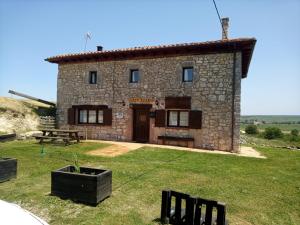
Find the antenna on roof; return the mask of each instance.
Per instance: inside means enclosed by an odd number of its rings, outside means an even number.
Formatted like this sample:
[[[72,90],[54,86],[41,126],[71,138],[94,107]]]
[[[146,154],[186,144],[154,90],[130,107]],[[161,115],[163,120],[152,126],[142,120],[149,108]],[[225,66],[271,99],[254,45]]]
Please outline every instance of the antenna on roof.
[[[84,51],[85,53],[86,49],[88,39],[91,39],[91,33],[89,32],[88,31],[85,35],[85,43]]]

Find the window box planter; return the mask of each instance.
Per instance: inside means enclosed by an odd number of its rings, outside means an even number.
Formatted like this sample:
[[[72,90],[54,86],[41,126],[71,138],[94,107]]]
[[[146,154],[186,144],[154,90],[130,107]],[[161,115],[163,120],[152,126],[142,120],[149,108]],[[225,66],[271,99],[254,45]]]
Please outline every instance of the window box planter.
[[[13,178],[16,178],[17,172],[17,159],[11,158],[0,158],[0,182],[4,182]]]
[[[76,201],[93,205],[97,205],[101,201],[110,196],[112,192],[112,170],[107,170],[99,169],[84,167],[80,167],[80,173],[75,172],[75,167],[70,165],[51,172],[51,194],[60,197],[64,199],[67,198]]]

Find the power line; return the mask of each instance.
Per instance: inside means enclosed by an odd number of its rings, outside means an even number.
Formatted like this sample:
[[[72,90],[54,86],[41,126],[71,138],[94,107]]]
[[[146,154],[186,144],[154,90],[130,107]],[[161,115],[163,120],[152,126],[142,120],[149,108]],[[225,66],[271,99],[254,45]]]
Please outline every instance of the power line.
[[[227,34],[225,31],[221,18],[216,4],[215,1],[216,0],[213,0],[214,6],[216,10],[219,20],[220,23],[224,34],[226,39],[228,39]]]
[[[149,174],[154,171],[160,168],[158,167],[160,166],[157,166],[153,168],[145,171],[146,172],[141,173],[136,176],[132,178],[131,178],[118,186],[112,189],[114,190],[111,191],[116,191],[120,189],[122,187],[144,176],[145,175]],[[180,159],[181,159],[182,156],[185,155],[185,152],[184,152],[179,155],[169,160],[163,161],[161,162],[164,163],[171,163],[176,161]]]

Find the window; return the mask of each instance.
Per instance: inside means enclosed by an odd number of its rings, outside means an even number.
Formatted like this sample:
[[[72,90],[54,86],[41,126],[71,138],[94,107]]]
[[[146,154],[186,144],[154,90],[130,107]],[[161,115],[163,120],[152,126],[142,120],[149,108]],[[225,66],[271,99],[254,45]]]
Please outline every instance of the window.
[[[189,125],[188,122],[188,117],[189,113],[186,111],[180,111],[179,114],[179,126],[187,127]]]
[[[95,71],[90,71],[89,76],[89,83],[92,84],[96,84],[97,82],[97,72]]]
[[[103,123],[103,110],[99,110],[98,113],[98,123]]]
[[[98,110],[94,109],[90,110],[84,109],[79,109],[79,123],[84,124],[103,124],[103,110]]]
[[[189,123],[189,112],[187,111],[172,110],[168,111],[168,126],[173,127],[188,127]]]
[[[178,112],[176,111],[169,111],[169,118],[168,122],[169,121],[168,125],[171,126],[178,126]]]
[[[87,123],[87,110],[80,110],[79,113],[79,122],[82,123]]]
[[[96,115],[97,111],[95,110],[89,110],[88,124],[89,123],[96,123]]]
[[[193,67],[184,67],[183,70],[182,81],[185,82],[192,82],[193,80]]]
[[[130,83],[138,83],[140,78],[139,77],[139,70],[130,70]]]

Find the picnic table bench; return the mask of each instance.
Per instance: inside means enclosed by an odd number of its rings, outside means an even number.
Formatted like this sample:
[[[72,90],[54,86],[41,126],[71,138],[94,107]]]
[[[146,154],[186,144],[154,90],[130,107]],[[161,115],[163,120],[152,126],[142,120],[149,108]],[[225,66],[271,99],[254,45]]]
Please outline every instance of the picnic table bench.
[[[41,135],[33,135],[35,138],[40,140],[39,143],[43,143],[45,139],[47,139],[53,141],[58,140],[62,140],[66,145],[71,143],[69,142],[74,140],[78,143],[80,142],[79,135],[78,136],[79,131],[77,130],[71,130],[53,129],[43,129],[41,130],[43,134]]]

